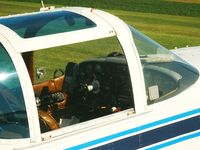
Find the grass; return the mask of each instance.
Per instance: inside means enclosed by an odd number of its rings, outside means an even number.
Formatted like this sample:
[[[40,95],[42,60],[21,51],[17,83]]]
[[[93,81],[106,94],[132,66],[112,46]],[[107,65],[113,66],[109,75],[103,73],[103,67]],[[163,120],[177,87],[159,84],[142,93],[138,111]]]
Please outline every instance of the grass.
[[[40,4],[34,3],[20,2],[16,2],[10,1],[0,0],[0,16],[12,15],[13,14],[22,13],[31,12],[39,10],[40,6]]]
[[[118,16],[144,33],[156,41],[157,41],[166,47],[170,49],[171,49],[175,47],[185,47],[186,45],[191,46],[193,46],[200,45],[200,21],[199,17],[178,16],[172,15],[159,14],[147,13],[141,13],[128,11],[110,10],[108,11]]]
[[[66,66],[68,62],[72,62],[79,63],[86,60],[91,59],[89,58],[103,57],[107,56],[110,53],[114,51],[118,51],[118,52],[122,53],[122,51],[117,39],[112,37],[111,38],[107,38],[103,39],[90,41],[77,44],[74,44],[65,46],[61,46],[56,48],[56,54],[55,52],[55,48],[52,48],[46,49],[42,51],[38,51],[34,52],[34,57],[35,69],[45,67],[46,69],[47,75],[46,73],[46,78],[38,79],[35,78],[35,83],[41,82],[47,80],[45,79],[50,79],[53,77],[53,73],[56,69],[60,69],[65,70],[65,66]],[[105,44],[105,43],[109,43],[110,44]]]
[[[56,4],[68,6],[82,6],[98,8],[103,9],[127,10],[129,11],[144,12],[150,13],[165,14],[177,15],[186,16],[200,16],[200,5],[199,3],[195,3],[192,1],[200,1],[198,0],[64,0],[44,0],[46,4],[50,3],[52,4]],[[35,2],[39,3],[39,0],[14,0],[16,1]]]
[[[200,0],[166,0],[164,1],[174,2],[178,2],[187,3],[200,4]]]
[[[45,0],[45,5],[48,6],[52,5],[61,6],[65,5],[70,6],[82,6],[99,8],[107,11],[119,17],[129,24],[133,26],[141,31],[159,43],[160,43],[169,49],[173,49],[175,47],[195,46],[200,45],[200,0],[95,0],[65,0],[67,1],[59,0],[55,1],[51,0]],[[64,67],[66,64],[66,62],[72,61],[79,62],[86,59],[96,56],[104,56],[109,53],[111,49],[117,50],[120,47],[115,47],[116,43],[114,42],[117,40],[107,39],[102,39],[101,43],[95,41],[62,47],[56,49],[60,51],[62,55],[56,56],[54,52],[55,49],[48,49],[48,51],[41,51],[41,53],[35,53],[37,60],[35,67],[46,67],[47,71],[47,78],[51,78],[55,69],[62,68],[64,71]],[[19,13],[23,13],[37,11],[39,10],[40,6],[39,0],[10,0],[8,1],[4,0],[0,0],[0,16],[10,15]],[[104,43],[109,43],[110,47],[108,48]],[[60,58],[58,63],[57,58]],[[42,82],[40,80],[35,82]],[[76,51],[70,51],[74,49]],[[45,60],[49,60],[48,62]]]
[[[126,22],[130,24],[166,47],[170,49],[177,47],[193,46],[200,45],[200,7],[199,0],[136,0],[100,0],[96,1],[92,0],[69,0],[65,1],[59,0],[55,1],[51,0],[45,0],[46,6],[54,5],[59,6],[64,5],[83,6],[99,8],[103,9],[113,14],[118,16]],[[40,3],[39,0],[12,0],[10,1],[0,0],[0,16],[11,14],[22,13],[27,12],[38,11],[40,7]]]

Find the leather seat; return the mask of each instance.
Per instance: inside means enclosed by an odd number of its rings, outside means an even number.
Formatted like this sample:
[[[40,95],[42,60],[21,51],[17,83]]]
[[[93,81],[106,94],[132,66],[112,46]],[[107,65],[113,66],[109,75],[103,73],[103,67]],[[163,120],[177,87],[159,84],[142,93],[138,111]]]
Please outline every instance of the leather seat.
[[[39,118],[41,131],[43,133],[49,131],[56,130],[54,129],[59,129],[59,125],[55,119],[49,114],[46,112],[39,110],[38,111]]]

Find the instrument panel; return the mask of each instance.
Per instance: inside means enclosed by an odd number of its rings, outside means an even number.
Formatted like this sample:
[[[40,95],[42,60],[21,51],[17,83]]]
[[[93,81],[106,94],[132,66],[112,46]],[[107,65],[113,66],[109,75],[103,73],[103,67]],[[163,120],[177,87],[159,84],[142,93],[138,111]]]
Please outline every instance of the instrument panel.
[[[78,89],[72,96],[76,110],[74,110],[76,116],[80,116],[84,121],[113,113],[113,111],[119,111],[127,109],[133,107],[133,97],[131,83],[127,64],[123,55],[119,57],[112,57],[98,58],[91,60],[84,61],[78,64],[78,71],[76,74],[76,82]]]

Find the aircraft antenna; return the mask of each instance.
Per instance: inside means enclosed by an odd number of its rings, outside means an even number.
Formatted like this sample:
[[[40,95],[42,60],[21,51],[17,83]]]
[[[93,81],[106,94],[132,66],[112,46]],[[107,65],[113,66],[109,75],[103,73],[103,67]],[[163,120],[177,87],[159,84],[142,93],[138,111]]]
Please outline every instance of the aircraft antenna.
[[[43,0],[41,0],[41,7],[44,8],[45,8]]]
[[[40,11],[46,11],[51,10],[56,8],[54,6],[46,7],[45,8],[44,2],[45,1],[41,0],[41,6]]]

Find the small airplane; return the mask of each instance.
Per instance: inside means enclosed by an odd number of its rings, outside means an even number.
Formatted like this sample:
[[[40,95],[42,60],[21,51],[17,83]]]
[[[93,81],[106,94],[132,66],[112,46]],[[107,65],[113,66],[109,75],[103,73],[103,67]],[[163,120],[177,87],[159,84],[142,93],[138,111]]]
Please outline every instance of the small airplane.
[[[200,145],[200,93],[200,81],[199,77],[200,65],[199,56],[200,47],[187,47],[170,51],[143,34],[117,17],[97,9],[78,7],[57,8],[51,7],[47,8],[43,7],[40,12],[37,12],[0,17],[0,149],[12,150],[61,149],[67,150],[90,149],[96,150],[109,149],[123,150],[144,149],[148,150],[161,149],[198,149]]]

